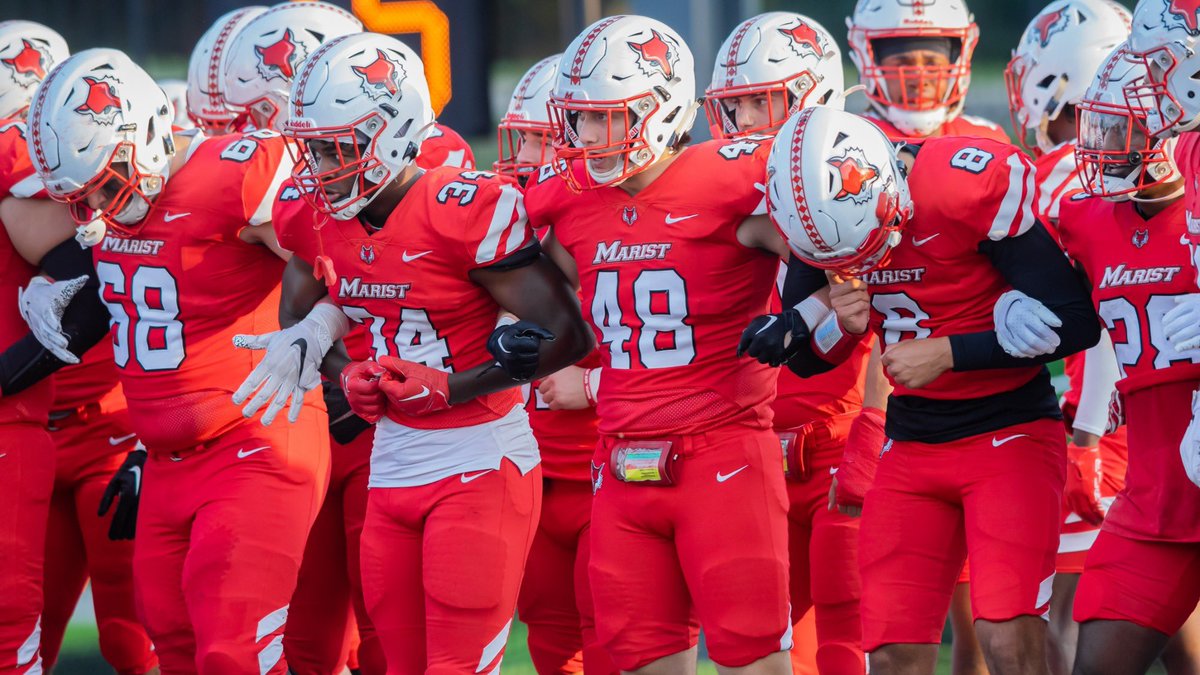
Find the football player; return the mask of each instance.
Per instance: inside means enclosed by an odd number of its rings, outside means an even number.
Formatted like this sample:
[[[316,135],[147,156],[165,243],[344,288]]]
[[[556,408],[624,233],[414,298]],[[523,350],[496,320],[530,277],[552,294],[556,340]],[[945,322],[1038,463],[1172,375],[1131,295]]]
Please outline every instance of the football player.
[[[223,74],[227,69],[231,44],[243,27],[267,10],[262,6],[247,6],[229,12],[218,18],[198,40],[190,55],[187,74],[187,88],[185,96],[187,113],[193,124],[209,135],[219,135],[252,130],[248,114],[243,106],[232,106],[223,94],[225,85]]]
[[[303,423],[275,430],[243,419],[227,400],[238,375],[251,372],[255,359],[229,349],[231,336],[273,325],[283,261],[268,221],[271,198],[286,174],[280,161],[285,148],[277,133],[264,131],[209,140],[197,135],[172,133],[169,102],[148,75],[119,51],[95,48],[75,55],[54,69],[37,91],[29,113],[28,151],[51,196],[67,202],[92,249],[102,300],[111,314],[114,356],[128,403],[132,425],[149,454],[128,458],[114,480],[119,517],[132,535],[133,518],[138,519],[134,558],[136,604],[165,671],[188,673],[285,673],[280,642],[303,545],[328,480],[328,446],[319,430],[326,424],[319,400],[302,407]]]
[[[744,323],[767,308],[783,244],[765,217],[761,184],[768,139],[719,141],[686,148],[697,107],[692,53],[675,31],[658,21],[640,16],[612,16],[587,27],[564,52],[550,106],[557,161],[525,190],[531,224],[551,229],[543,244],[580,287],[589,318],[601,345],[603,372],[597,404],[600,440],[593,457],[592,557],[589,566],[599,639],[622,671],[679,672],[695,670],[698,626],[704,627],[710,657],[722,667],[750,667],[761,673],[788,673],[791,623],[787,604],[787,505],[779,440],[770,427],[775,372],[735,354]]]
[[[537,450],[514,381],[564,366],[584,355],[591,344],[569,287],[538,247],[526,223],[520,192],[513,182],[488,173],[440,167],[426,173],[412,162],[434,122],[421,61],[412,50],[393,38],[364,32],[330,41],[305,63],[292,88],[287,134],[296,140],[302,160],[292,175],[302,196],[327,218],[287,232],[282,244],[296,253],[285,280],[292,300],[283,312],[303,319],[266,340],[265,366],[277,380],[302,382],[323,359],[326,374],[340,374],[352,410],[375,428],[367,512],[360,541],[365,606],[382,642],[390,672],[490,670],[500,667],[523,566],[536,524],[541,492]],[[330,335],[313,340],[314,317],[330,304],[370,331],[371,361],[351,361],[331,349]],[[528,319],[493,330],[500,307]],[[304,338],[313,349],[297,353],[293,340]]]
[[[837,467],[848,439],[882,445],[884,400],[887,392],[877,361],[867,370],[872,341],[863,341],[854,356],[829,373],[806,381],[787,370],[780,371],[773,423],[784,447],[789,507],[790,594],[793,620],[797,622],[792,660],[797,672],[848,672],[865,670],[858,610],[860,584],[857,569],[858,519],[827,507],[833,469]],[[787,117],[810,105],[843,106],[843,77],[841,53],[832,36],[817,22],[796,13],[774,12],[750,18],[738,25],[719,49],[711,82],[705,96],[706,112],[714,138],[742,138],[774,135]],[[779,295],[787,268],[782,262],[772,302],[772,312],[780,313]],[[813,611],[817,634],[809,639],[800,620]],[[866,412],[862,414],[867,377],[872,385]]]
[[[893,139],[914,139],[951,135],[976,136],[1007,142],[1009,138],[999,126],[985,119],[962,114],[971,75],[971,60],[980,34],[964,0],[859,0],[852,15],[847,20],[850,57],[856,67],[870,103],[866,116]]]
[[[836,499],[865,494],[859,552],[862,581],[863,640],[874,673],[932,672],[954,583],[969,549],[972,566],[971,596],[975,625],[991,673],[1046,673],[1044,624],[1057,544],[1065,453],[1058,406],[1043,362],[1091,346],[1100,330],[1079,281],[1032,211],[1036,198],[1032,164],[1015,148],[989,139],[950,137],[908,147],[899,155],[879,129],[858,117],[825,108],[805,109],[783,127],[772,152],[767,185],[771,214],[795,254],[811,264],[831,270],[833,316],[811,333],[787,331],[800,345],[786,362],[801,375],[820,371],[843,358],[868,327],[884,342],[883,365],[896,388],[888,403],[885,445],[869,451],[850,445],[836,476]],[[1058,328],[1013,338],[992,329],[997,304],[1002,312],[1046,312]],[[825,285],[825,275],[795,259],[789,267],[784,306],[803,300]],[[1034,360],[1010,356],[1002,346],[1018,338],[1051,344],[1053,353]],[[752,337],[785,345],[779,329],[767,328]],[[777,363],[786,352],[765,353]]]
[[[1179,300],[1196,296],[1197,286],[1188,251],[1185,180],[1175,160],[1188,154],[1175,146],[1192,142],[1191,133],[1175,138],[1154,137],[1148,120],[1156,112],[1126,97],[1145,83],[1150,71],[1145,55],[1130,58],[1122,46],[1111,55],[1080,104],[1077,157],[1087,193],[1062,202],[1059,224],[1064,246],[1092,282],[1092,298],[1113,340],[1122,377],[1118,385],[1120,409],[1128,423],[1129,464],[1125,489],[1117,495],[1088,557],[1076,594],[1073,616],[1081,623],[1075,673],[1144,673],[1195,610],[1200,591],[1187,573],[1196,559],[1195,520],[1181,515],[1197,494],[1194,478],[1190,480],[1187,453],[1178,462],[1173,448],[1187,449],[1194,391],[1200,383],[1200,348],[1181,344],[1170,325]]]
[[[569,366],[524,388],[527,413],[542,456],[543,490],[542,511],[525,570],[517,606],[521,621],[527,625],[530,657],[539,673],[617,673],[615,667],[597,641],[591,591],[587,571],[590,547],[591,488],[589,462],[597,442],[597,417],[594,409],[601,376],[598,354],[594,353],[575,365]],[[493,170],[515,178],[523,186],[550,162],[553,151],[549,141],[551,127],[546,105],[558,74],[559,53],[538,61],[520,78],[498,127],[498,157]]]
[[[1094,76],[1115,47],[1127,39],[1131,17],[1128,10],[1108,0],[1058,0],[1050,4],[1029,22],[1005,71],[1011,117],[1018,142],[1033,156],[1040,195],[1037,211],[1040,221],[1055,234],[1060,202],[1083,189],[1075,160],[1075,109]],[[1063,365],[1071,383],[1063,399],[1064,415],[1072,432],[1062,528],[1049,623],[1051,669],[1057,675],[1070,673],[1079,628],[1071,618],[1075,587],[1087,553],[1098,532],[1105,510],[1123,484],[1127,453],[1123,429],[1105,437],[1108,404],[1118,375],[1111,341],[1103,334],[1099,343],[1086,352],[1066,357]]]

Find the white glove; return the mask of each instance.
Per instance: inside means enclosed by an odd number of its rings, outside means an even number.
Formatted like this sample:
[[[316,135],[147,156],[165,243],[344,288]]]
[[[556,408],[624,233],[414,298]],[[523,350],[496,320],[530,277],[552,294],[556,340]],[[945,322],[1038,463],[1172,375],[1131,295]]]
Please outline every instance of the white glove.
[[[19,312],[38,341],[48,350],[65,363],[78,364],[80,359],[68,350],[69,337],[62,331],[61,320],[64,312],[71,300],[86,283],[89,277],[85,275],[73,279],[52,282],[41,276],[34,276],[27,287],[18,290],[18,302]]]
[[[995,305],[993,315],[998,341],[1005,352],[1014,357],[1029,358],[1052,353],[1057,349],[1061,342],[1059,336],[1053,329],[1061,327],[1061,320],[1039,301],[1017,290],[1010,290],[999,297]]]
[[[1200,390],[1196,390],[1192,398],[1192,418],[1180,443],[1180,449],[1181,457],[1186,474],[1193,483],[1200,487]]]
[[[305,394],[320,385],[319,368],[324,357],[334,342],[342,337],[349,328],[348,319],[341,310],[329,303],[323,302],[317,304],[304,319],[289,328],[262,335],[234,335],[234,347],[246,349],[266,349],[266,355],[235,392],[232,399],[235,404],[242,404],[253,392],[258,391],[241,410],[245,417],[251,417],[270,399],[262,418],[263,425],[270,425],[280,410],[291,400],[288,418],[293,424],[298,418]]]
[[[1175,297],[1176,306],[1168,311],[1163,315],[1162,322],[1165,336],[1178,352],[1183,352],[1200,348],[1200,294],[1191,294],[1184,296]]]

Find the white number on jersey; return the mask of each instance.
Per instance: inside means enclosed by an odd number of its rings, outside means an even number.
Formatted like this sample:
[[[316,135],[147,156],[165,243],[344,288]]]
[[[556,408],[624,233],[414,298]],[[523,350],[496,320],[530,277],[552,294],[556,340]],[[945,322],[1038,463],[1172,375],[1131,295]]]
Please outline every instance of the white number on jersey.
[[[101,299],[109,310],[113,328],[114,360],[117,366],[124,368],[132,355],[143,371],[164,371],[178,368],[186,356],[183,340],[183,324],[178,320],[179,308],[177,284],[167,269],[162,267],[141,266],[136,269],[128,285],[124,272],[118,264],[102,261],[95,266],[101,285]],[[117,296],[128,298],[135,308],[135,315],[130,317]]]
[[[871,307],[883,315],[882,326],[884,330],[884,343],[888,345],[894,344],[904,339],[920,339],[928,337],[931,333],[930,329],[921,323],[930,318],[929,314],[920,308],[916,301],[909,294],[902,293],[880,293],[871,295]]]
[[[1151,295],[1143,312],[1139,312],[1133,303],[1123,297],[1105,299],[1099,303],[1098,313],[1113,340],[1114,349],[1122,377],[1127,377],[1127,368],[1137,365],[1146,347],[1143,343],[1143,336],[1149,332],[1149,346],[1153,351],[1152,365],[1155,370],[1168,368],[1174,363],[1185,362],[1200,363],[1200,349],[1178,352],[1165,336],[1162,321],[1163,315],[1175,306],[1176,295]],[[1119,341],[1118,323],[1124,334],[1124,341]],[[1149,331],[1142,330],[1143,322]]]
[[[423,364],[434,369],[449,371],[448,361],[451,355],[446,342],[433,326],[425,309],[401,308],[400,321],[396,328],[393,342],[396,349],[389,349],[389,342],[384,332],[386,320],[382,317],[373,314],[361,307],[346,305],[341,308],[349,318],[358,323],[367,325],[368,331],[371,336],[371,349],[377,361],[383,355],[396,356],[404,360]]]
[[[690,364],[695,359],[694,331],[686,322],[688,315],[686,287],[683,280],[675,270],[642,270],[633,283],[634,306],[633,313],[641,323],[636,340],[640,366],[650,369],[676,367]],[[634,328],[623,321],[624,314],[618,296],[619,280],[618,271],[600,271],[597,275],[596,287],[591,309],[593,322],[601,330],[601,342],[608,346],[612,368],[627,369],[631,367],[630,347],[633,340]]]
[[[992,153],[973,147],[968,147],[960,150],[953,156],[950,163],[952,167],[962,169],[977,174],[982,173],[994,157]]]

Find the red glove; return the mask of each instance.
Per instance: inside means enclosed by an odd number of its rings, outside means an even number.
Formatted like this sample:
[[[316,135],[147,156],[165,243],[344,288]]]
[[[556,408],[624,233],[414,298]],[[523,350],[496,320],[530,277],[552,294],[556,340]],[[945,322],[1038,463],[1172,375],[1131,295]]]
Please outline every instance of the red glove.
[[[1090,524],[1098,526],[1102,524],[1105,514],[1105,508],[1101,502],[1101,486],[1103,473],[1101,455],[1099,447],[1082,447],[1072,443],[1067,446],[1068,465],[1064,493],[1068,507],[1084,521]]]
[[[356,361],[346,366],[341,373],[341,385],[351,409],[357,416],[372,424],[377,423],[386,412],[386,397],[380,389],[381,379],[390,377],[390,373],[374,361]]]
[[[423,416],[450,408],[448,379],[449,373],[391,356],[384,356],[379,359],[379,365],[386,369],[388,377],[380,382],[379,388],[387,398],[387,411],[409,416]]]
[[[886,440],[884,429],[884,412],[876,408],[864,408],[851,424],[841,464],[836,472],[836,502],[838,506],[861,507],[866,492],[873,483],[880,456]]]

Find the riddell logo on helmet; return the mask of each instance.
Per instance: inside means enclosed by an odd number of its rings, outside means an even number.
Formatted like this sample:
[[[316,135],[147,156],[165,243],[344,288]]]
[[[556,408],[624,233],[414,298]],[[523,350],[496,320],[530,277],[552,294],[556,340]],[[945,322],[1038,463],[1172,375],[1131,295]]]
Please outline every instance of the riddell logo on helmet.
[[[122,103],[115,85],[119,85],[120,81],[106,77],[97,78],[84,75],[83,82],[87,87],[87,93],[83,103],[74,109],[77,113],[89,116],[97,123],[107,125],[113,124],[117,115],[122,109]]]
[[[0,63],[12,69],[14,78],[17,84],[25,88],[35,85],[45,77],[46,55],[27,39],[22,39],[22,50],[10,58],[0,59]]]
[[[1069,19],[1065,9],[1060,9],[1054,12],[1046,14],[1038,18],[1033,27],[1034,29],[1032,35],[1043,48],[1048,46],[1051,38],[1056,34],[1065,30],[1069,23]]]
[[[668,81],[674,78],[674,68],[678,61],[678,54],[677,49],[666,41],[657,31],[651,30],[652,36],[649,40],[641,43],[631,42],[627,43],[630,47],[639,57],[637,63],[644,73],[648,75],[658,72]]]
[[[1172,16],[1182,20],[1185,29],[1192,35],[1200,35],[1200,0],[1172,0],[1165,11],[1164,18],[1169,26],[1172,22]]]
[[[352,66],[353,71],[361,78],[361,86],[368,96],[373,100],[395,96],[399,91],[399,85],[404,80],[406,73],[402,65],[388,58],[382,49],[376,49],[376,59],[365,66]]]

